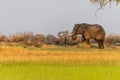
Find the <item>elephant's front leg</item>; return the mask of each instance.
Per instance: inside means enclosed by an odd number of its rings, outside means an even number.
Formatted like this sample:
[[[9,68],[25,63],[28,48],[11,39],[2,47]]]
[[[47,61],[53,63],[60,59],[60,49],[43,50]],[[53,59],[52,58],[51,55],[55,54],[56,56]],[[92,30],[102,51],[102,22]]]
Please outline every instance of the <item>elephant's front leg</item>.
[[[89,44],[90,46],[90,35],[88,31],[87,30],[84,34],[85,40],[88,46]]]
[[[90,45],[90,39],[86,39],[87,46],[88,45]]]
[[[85,35],[84,38],[88,46],[89,44],[90,46],[90,39],[89,35]]]
[[[81,41],[83,42],[87,41],[86,40],[84,35],[81,36]]]

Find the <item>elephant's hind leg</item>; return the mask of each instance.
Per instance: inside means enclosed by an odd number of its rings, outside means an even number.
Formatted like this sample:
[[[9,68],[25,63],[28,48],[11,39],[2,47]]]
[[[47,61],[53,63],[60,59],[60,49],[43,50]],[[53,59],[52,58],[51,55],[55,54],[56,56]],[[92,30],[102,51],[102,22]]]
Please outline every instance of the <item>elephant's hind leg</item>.
[[[101,40],[100,43],[100,49],[104,49],[104,40]]]
[[[104,49],[104,40],[96,40],[98,44],[98,46],[100,49]]]

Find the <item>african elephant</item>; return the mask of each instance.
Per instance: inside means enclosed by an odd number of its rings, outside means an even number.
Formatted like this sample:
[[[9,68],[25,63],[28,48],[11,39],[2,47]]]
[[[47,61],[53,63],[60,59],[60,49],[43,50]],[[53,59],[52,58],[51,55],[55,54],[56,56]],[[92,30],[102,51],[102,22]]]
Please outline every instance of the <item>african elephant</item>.
[[[78,34],[81,34],[82,39],[83,43],[85,40],[89,46],[90,44],[90,39],[94,39],[98,44],[99,48],[102,49],[104,48],[104,43],[105,35],[105,31],[101,25],[97,24],[91,24],[84,23],[80,24],[75,24],[75,25],[71,34],[70,34],[73,40],[75,40]]]

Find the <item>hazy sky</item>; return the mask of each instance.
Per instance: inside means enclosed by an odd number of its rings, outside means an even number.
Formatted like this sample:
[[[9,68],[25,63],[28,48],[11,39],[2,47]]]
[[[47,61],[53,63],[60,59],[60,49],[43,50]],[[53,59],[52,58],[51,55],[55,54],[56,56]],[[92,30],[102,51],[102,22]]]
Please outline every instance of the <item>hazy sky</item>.
[[[89,0],[0,0],[0,33],[7,34],[9,34],[19,32],[23,32],[30,31],[35,33],[50,34],[48,33],[52,34],[57,35],[58,32],[66,30],[72,31],[74,24],[79,23],[90,23],[95,24],[97,23],[102,25],[105,29],[107,34],[114,33],[120,33],[120,7],[119,5],[117,6],[113,4],[112,3],[111,8],[108,6],[102,10],[97,13],[97,18],[94,13],[95,12],[97,8],[96,5],[91,5],[91,3],[89,3]]]

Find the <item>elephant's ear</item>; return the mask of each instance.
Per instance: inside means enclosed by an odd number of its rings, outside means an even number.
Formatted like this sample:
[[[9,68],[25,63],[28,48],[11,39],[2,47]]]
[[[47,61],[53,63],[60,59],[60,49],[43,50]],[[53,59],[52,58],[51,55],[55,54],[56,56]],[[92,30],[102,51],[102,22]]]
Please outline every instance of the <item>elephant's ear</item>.
[[[75,24],[74,29],[74,31],[77,31],[79,29],[80,25],[81,24]]]
[[[80,26],[80,24],[75,24],[72,32],[73,35],[77,35],[78,34],[78,30]]]
[[[86,26],[82,24],[81,24],[78,29],[78,33],[83,34],[84,34],[86,30]]]

